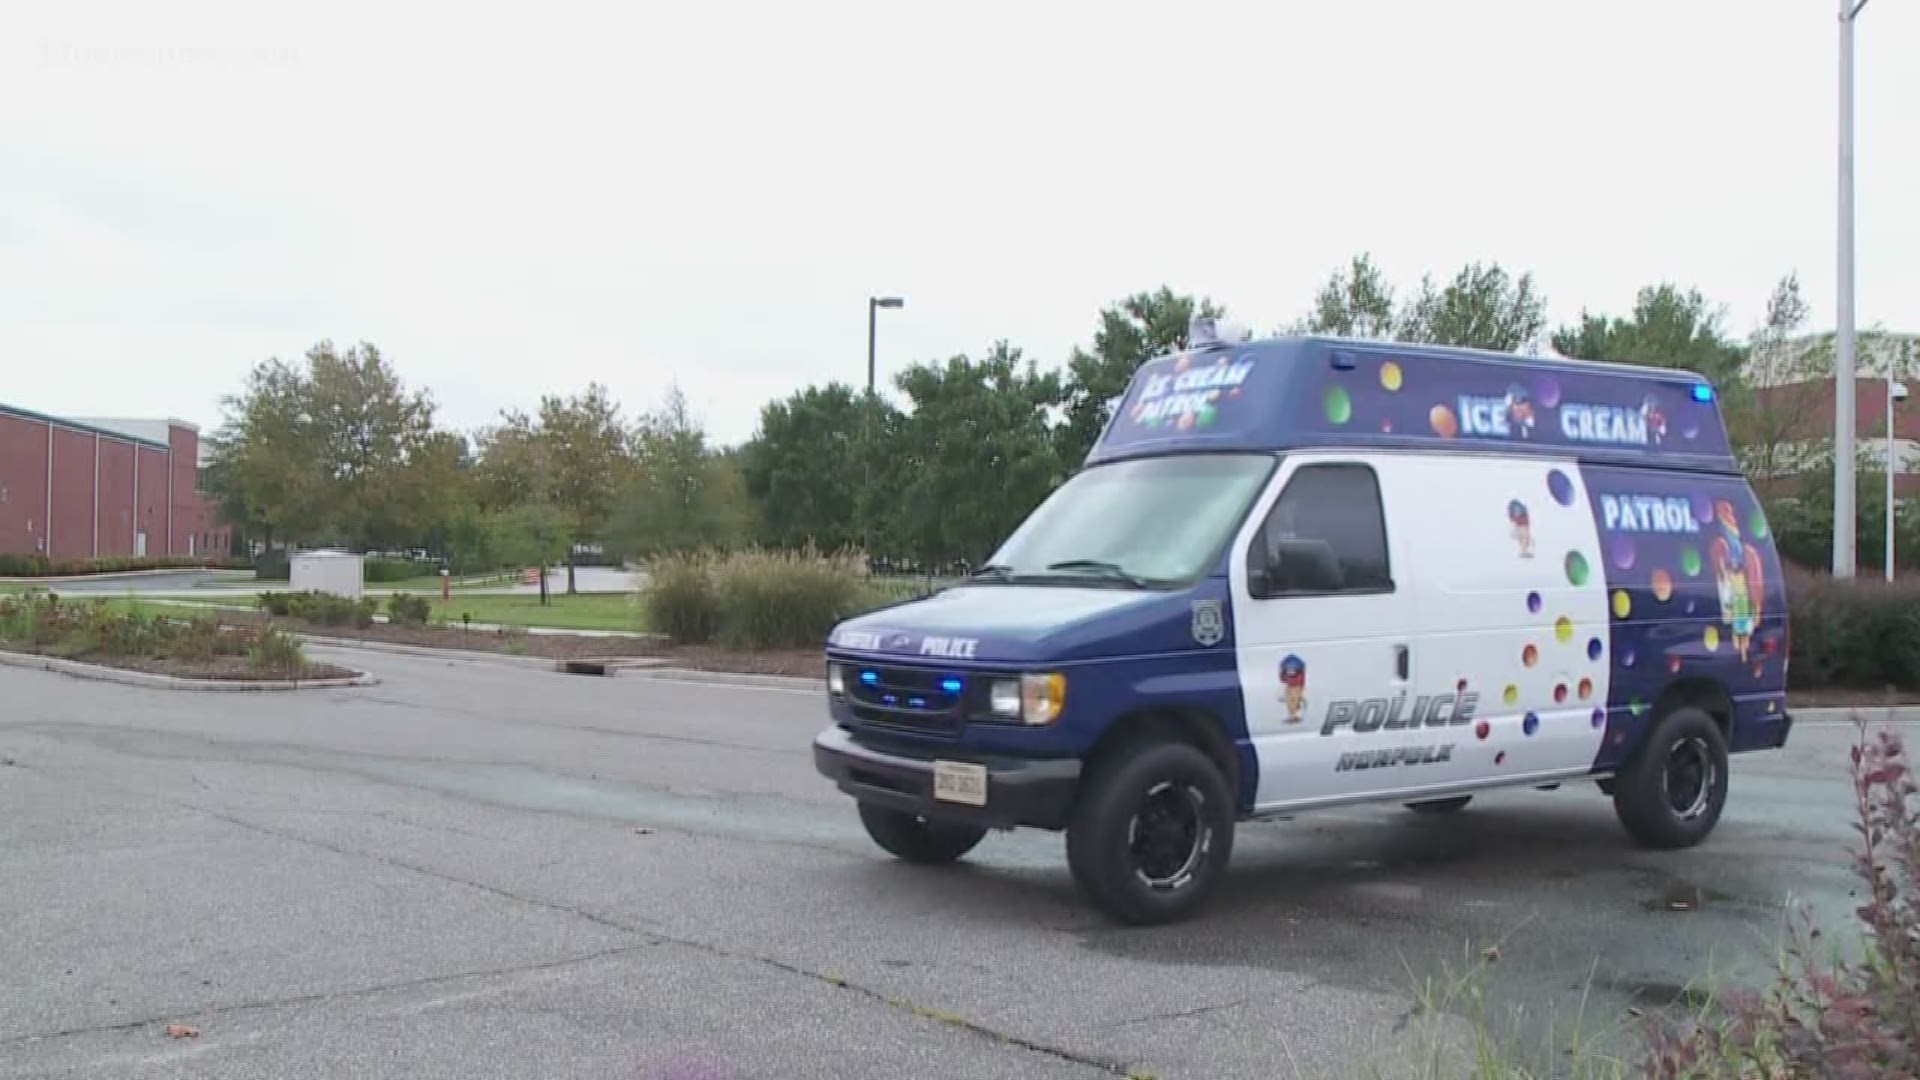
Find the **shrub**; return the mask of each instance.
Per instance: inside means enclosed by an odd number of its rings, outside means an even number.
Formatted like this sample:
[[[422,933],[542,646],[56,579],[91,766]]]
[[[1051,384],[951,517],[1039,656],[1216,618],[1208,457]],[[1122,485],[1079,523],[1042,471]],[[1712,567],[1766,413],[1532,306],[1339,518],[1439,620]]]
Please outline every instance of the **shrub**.
[[[1840,687],[1871,689],[1920,687],[1920,579],[1906,578],[1890,583],[1874,578],[1839,579],[1790,567],[1786,574],[1791,612],[1789,681],[1793,689]]]
[[[249,564],[242,559],[177,556],[110,556],[95,558],[75,558],[51,560],[41,555],[14,555],[0,554],[0,576],[19,577],[63,577],[102,573],[116,573],[142,570],[247,568]]]
[[[1815,957],[1819,932],[1808,923],[1792,936],[1780,975],[1766,993],[1729,993],[1718,1011],[1678,1026],[1656,1025],[1644,1076],[1666,1080],[1700,1077],[1895,1077],[1920,1075],[1920,799],[1901,739],[1888,729],[1869,740],[1864,725],[1851,757],[1857,830],[1862,839],[1853,861],[1865,899],[1856,912],[1864,925],[1863,956],[1855,962]]]
[[[431,602],[427,597],[415,594],[393,593],[388,600],[388,610],[390,621],[397,625],[425,625],[431,617]]]
[[[365,583],[381,584],[398,582],[435,573],[437,568],[429,564],[417,563],[406,560],[369,558],[364,561],[363,578]]]
[[[250,669],[257,673],[297,678],[304,674],[306,663],[302,646],[296,638],[274,627],[269,626],[261,630],[250,646],[247,655]]]
[[[222,653],[222,635],[216,618],[203,616],[195,618],[186,624],[174,624],[175,630],[161,646],[168,657],[191,662],[205,662]]]
[[[707,644],[718,632],[718,605],[709,558],[700,554],[659,557],[649,563],[647,582],[643,590],[645,616],[649,628],[681,644]]]
[[[810,552],[784,553],[749,551],[730,556],[716,564],[714,575],[719,614],[720,643],[738,649],[798,647],[820,645],[836,622],[868,605],[872,593],[868,579],[853,559],[816,556]]]
[[[271,615],[285,617],[291,614],[294,601],[294,594],[268,591],[260,593],[258,598],[260,607]]]

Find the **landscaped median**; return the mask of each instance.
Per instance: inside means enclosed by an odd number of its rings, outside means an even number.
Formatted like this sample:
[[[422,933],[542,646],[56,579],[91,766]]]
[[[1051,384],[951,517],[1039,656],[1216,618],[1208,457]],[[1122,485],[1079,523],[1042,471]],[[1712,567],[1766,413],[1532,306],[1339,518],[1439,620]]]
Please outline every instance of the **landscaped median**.
[[[184,620],[113,610],[101,603],[74,603],[43,593],[0,597],[0,664],[48,669],[71,675],[175,689],[281,689],[366,684],[373,681],[366,673],[307,660],[301,642],[275,626],[231,626],[210,615]]]

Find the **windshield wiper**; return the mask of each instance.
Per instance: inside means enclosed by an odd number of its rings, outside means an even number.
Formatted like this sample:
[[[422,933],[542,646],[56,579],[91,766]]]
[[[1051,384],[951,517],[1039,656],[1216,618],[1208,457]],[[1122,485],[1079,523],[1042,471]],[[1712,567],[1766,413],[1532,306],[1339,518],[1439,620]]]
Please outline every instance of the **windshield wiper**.
[[[1125,583],[1136,588],[1145,588],[1149,587],[1145,580],[1127,571],[1119,565],[1113,562],[1090,559],[1074,559],[1049,564],[1046,569],[1053,571],[1063,570],[1072,571],[1088,571],[1109,579]]]

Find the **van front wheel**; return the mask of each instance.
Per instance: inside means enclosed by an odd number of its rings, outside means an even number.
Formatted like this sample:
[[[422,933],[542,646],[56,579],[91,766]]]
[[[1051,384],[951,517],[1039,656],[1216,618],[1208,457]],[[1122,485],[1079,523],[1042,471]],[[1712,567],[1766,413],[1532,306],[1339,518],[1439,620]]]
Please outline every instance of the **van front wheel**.
[[[1230,856],[1235,816],[1230,788],[1221,770],[1206,754],[1187,744],[1170,742],[1136,745],[1106,757],[1087,777],[1067,831],[1067,857],[1077,884],[1097,907],[1119,921],[1136,925],[1164,924],[1191,915],[1203,904],[1224,872]]]
[[[1617,815],[1630,836],[1644,847],[1667,850],[1690,847],[1704,840],[1718,822],[1728,793],[1728,754],[1724,738],[1714,718],[1698,708],[1679,707],[1660,719],[1624,768],[1613,779],[1613,797]]]

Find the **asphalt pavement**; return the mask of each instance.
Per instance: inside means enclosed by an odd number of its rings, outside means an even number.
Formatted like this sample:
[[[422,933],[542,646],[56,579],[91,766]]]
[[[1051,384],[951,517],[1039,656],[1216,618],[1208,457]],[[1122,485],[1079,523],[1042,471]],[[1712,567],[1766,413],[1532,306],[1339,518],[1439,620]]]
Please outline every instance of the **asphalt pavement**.
[[[1250,1078],[1388,1075],[1430,1035],[1457,1040],[1467,1000],[1425,1015],[1415,989],[1498,947],[1488,982],[1494,1015],[1527,1037],[1567,1030],[1582,1002],[1589,1031],[1631,1026],[1628,1009],[1668,1006],[1696,979],[1753,976],[1773,961],[1787,901],[1807,902],[1826,927],[1847,927],[1850,727],[1802,725],[1789,752],[1737,757],[1728,812],[1713,839],[1695,850],[1660,855],[1630,848],[1593,786],[1489,795],[1444,819],[1372,807],[1243,827],[1227,888],[1198,920],[1151,931],[1110,926],[1075,897],[1057,835],[993,835],[960,867],[921,869],[888,860],[864,838],[847,801],[812,771],[808,742],[824,716],[815,690],[630,677],[600,678],[364,652],[315,652],[329,661],[376,670],[384,682],[364,689],[215,695],[145,690],[6,668],[0,675],[0,1077],[507,1077],[717,1080],[812,1077]]]

